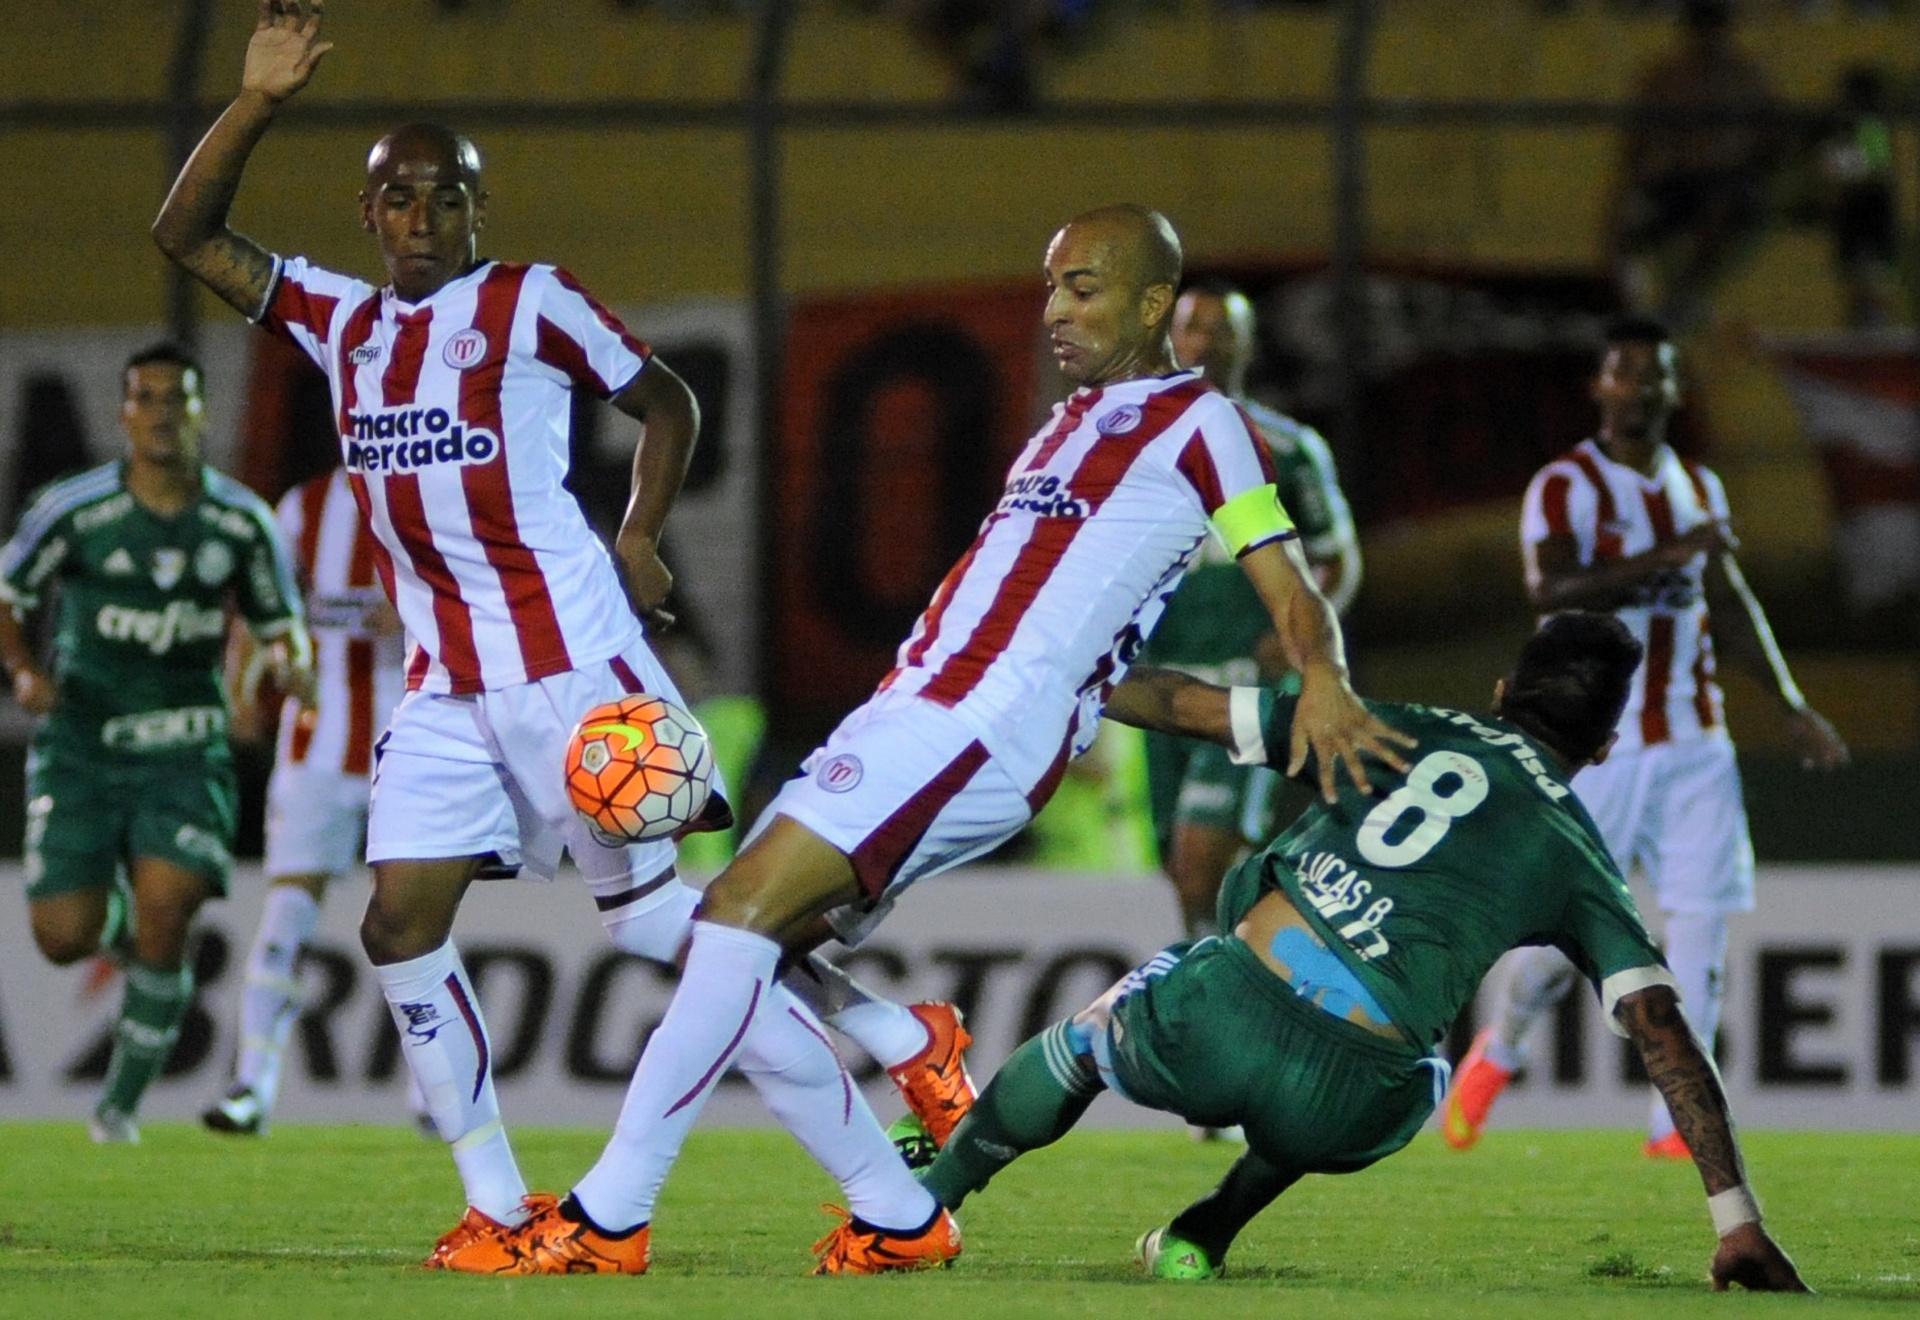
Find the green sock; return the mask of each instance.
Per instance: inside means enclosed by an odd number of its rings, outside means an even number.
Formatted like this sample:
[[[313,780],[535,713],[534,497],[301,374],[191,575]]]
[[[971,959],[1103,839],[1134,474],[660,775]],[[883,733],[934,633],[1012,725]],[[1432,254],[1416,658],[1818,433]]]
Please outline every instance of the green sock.
[[[924,1186],[948,1209],[958,1209],[968,1194],[983,1189],[995,1174],[1025,1152],[1049,1145],[1071,1129],[1103,1087],[1090,1061],[1073,1053],[1067,1022],[1061,1022],[1021,1046],[1009,1057],[923,1177]]]
[[[191,1002],[194,981],[191,966],[161,970],[135,960],[125,967],[125,989],[100,1108],[134,1116],[142,1095],[165,1066]]]
[[[1215,1269],[1221,1265],[1229,1247],[1242,1229],[1301,1176],[1298,1172],[1281,1169],[1249,1150],[1236,1161],[1217,1188],[1173,1219],[1170,1230],[1176,1236],[1203,1248]]]
[[[117,963],[130,964],[133,960],[132,943],[133,939],[131,894],[121,877],[117,877],[108,890],[105,915],[99,943],[100,951]]]

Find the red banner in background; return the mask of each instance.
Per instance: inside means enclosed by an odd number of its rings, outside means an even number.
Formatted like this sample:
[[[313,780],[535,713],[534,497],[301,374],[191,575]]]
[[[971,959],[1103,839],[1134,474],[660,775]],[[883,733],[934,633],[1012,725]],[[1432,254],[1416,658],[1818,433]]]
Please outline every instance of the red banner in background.
[[[965,549],[1000,493],[1006,470],[1035,423],[1042,293],[1035,281],[1006,285],[800,301],[790,320],[783,375],[781,423],[770,459],[770,508],[773,525],[767,702],[781,742],[809,746],[871,692],[947,570]]]
[[[1805,435],[1819,452],[1834,502],[1836,521],[1835,540],[1849,602],[1856,612],[1865,613],[1920,598],[1920,341],[1911,332],[1891,334],[1875,332],[1771,339],[1768,343],[1800,414]]]

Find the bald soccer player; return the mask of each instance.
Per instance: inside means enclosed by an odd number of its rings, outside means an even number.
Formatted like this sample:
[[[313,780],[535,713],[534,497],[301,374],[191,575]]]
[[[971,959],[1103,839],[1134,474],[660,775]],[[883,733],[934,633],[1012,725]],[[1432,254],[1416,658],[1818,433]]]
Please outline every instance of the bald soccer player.
[[[1349,687],[1338,620],[1314,583],[1277,495],[1269,455],[1228,399],[1176,363],[1168,340],[1182,253],[1166,218],[1138,206],[1109,206],[1080,216],[1054,235],[1045,255],[1045,324],[1057,363],[1076,388],[1014,462],[1002,497],[909,636],[877,693],[833,732],[775,799],[742,852],[706,892],[678,992],[642,1056],[610,1145],[573,1192],[514,1232],[452,1254],[450,1266],[480,1272],[562,1273],[638,1256],[629,1243],[646,1235],[657,1194],[701,1105],[745,1036],[780,1007],[769,1001],[783,957],[810,948],[829,929],[850,944],[865,938],[908,885],[989,852],[1024,826],[1050,797],[1068,760],[1092,743],[1102,709],[1211,527],[1241,561],[1304,684],[1290,750],[1294,768],[1316,753],[1322,793],[1334,798],[1337,765],[1365,790],[1364,753],[1399,768],[1395,733],[1369,716]],[[919,1219],[902,1232],[854,1212],[818,1245],[818,1273],[871,1273],[945,1265],[961,1251],[959,1228],[899,1166],[906,1193],[920,1192]]]
[[[563,792],[563,754],[573,723],[592,706],[640,690],[680,699],[645,641],[640,615],[655,615],[673,580],[655,549],[696,440],[698,411],[686,385],[562,269],[479,258],[488,205],[479,150],[465,137],[433,124],[406,125],[373,146],[359,203],[360,225],[378,241],[385,287],[272,254],[226,224],[249,153],[326,53],[319,3],[261,3],[239,93],[189,159],[152,230],[162,250],[238,310],[304,349],[329,374],[349,488],[374,537],[378,573],[413,641],[405,693],[380,739],[367,828],[373,892],[360,933],[404,1042],[403,1054],[462,1177],[468,1209],[426,1261],[438,1269],[456,1249],[498,1236],[552,1199],[529,1198],[502,1125],[482,1011],[449,934],[470,881],[525,870],[546,878],[569,852],[617,948],[665,964],[685,945],[699,894],[677,878],[672,842],[609,846],[588,833]],[[868,1217],[900,1227],[921,1223],[925,1193],[899,1186],[899,1161],[845,1075],[814,1015],[785,989],[766,987],[767,1012],[736,1038],[738,1066]],[[595,394],[643,424],[628,507],[611,557],[564,486],[575,392]],[[857,1003],[857,1022],[838,1022],[883,1063],[963,1078],[959,1038],[901,1006]],[[731,821],[718,791],[705,824]]]

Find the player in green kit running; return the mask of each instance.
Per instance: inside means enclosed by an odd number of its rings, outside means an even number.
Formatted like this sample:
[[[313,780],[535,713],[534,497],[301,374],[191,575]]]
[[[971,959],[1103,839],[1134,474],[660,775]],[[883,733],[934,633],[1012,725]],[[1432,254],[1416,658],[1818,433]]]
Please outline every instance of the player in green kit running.
[[[1355,528],[1325,440],[1312,428],[1245,398],[1245,381],[1254,346],[1254,312],[1245,294],[1224,282],[1202,281],[1185,288],[1174,306],[1171,341],[1179,363],[1202,369],[1207,380],[1236,401],[1254,434],[1266,443],[1274,464],[1278,497],[1294,521],[1317,585],[1338,613],[1343,612],[1360,585],[1361,557]],[[1150,803],[1160,862],[1177,893],[1188,937],[1211,933],[1221,879],[1247,846],[1263,844],[1273,833],[1279,777],[1267,767],[1233,765],[1222,748],[1150,731],[1146,737]],[[1207,539],[1147,640],[1139,663],[1175,669],[1223,686],[1280,679],[1297,691],[1298,676],[1289,674],[1268,614],[1232,556],[1214,538]]]
[[[311,652],[289,558],[263,500],[201,463],[202,369],[183,349],[164,344],[135,355],[125,368],[122,423],[129,442],[127,458],[53,484],[35,501],[0,556],[0,650],[18,703],[41,720],[29,755],[25,867],[34,942],[52,963],[66,966],[108,948],[124,962],[125,989],[103,1096],[88,1125],[96,1142],[138,1142],[134,1118],[141,1096],[164,1067],[192,996],[187,932],[201,903],[226,893],[237,796],[227,735],[228,711],[222,668],[231,606],[266,646],[267,666],[290,691],[307,684]],[[24,635],[20,619],[58,586],[58,627],[54,672],[44,672]]]
[[[1420,741],[1405,774],[1381,770],[1373,796],[1343,785],[1337,805],[1315,804],[1294,827],[1227,877],[1217,910],[1223,935],[1169,948],[1117,984],[1090,1008],[1027,1042],[1008,1060],[929,1169],[925,1185],[951,1211],[1020,1154],[1062,1137],[1103,1087],[1199,1124],[1242,1124],[1250,1147],[1213,1192],[1140,1240],[1141,1258],[1156,1277],[1212,1277],[1244,1225],[1306,1173],[1353,1173],[1406,1146],[1444,1095],[1447,1065],[1433,1050],[1494,961],[1517,944],[1553,944],[1568,955],[1600,993],[1612,1026],[1636,1045],[1694,1154],[1721,1242],[1712,1264],[1714,1287],[1803,1290],[1794,1266],[1761,1227],[1718,1075],[1682,1017],[1672,978],[1647,934],[1618,871],[1567,778],[1605,756],[1642,652],[1639,642],[1611,615],[1571,612],[1550,617],[1497,687],[1491,716],[1369,701],[1376,714]],[[1203,738],[1230,748],[1240,764],[1284,760],[1296,697],[1269,689],[1221,689],[1164,669],[1138,672],[1115,690],[1107,712],[1128,723]]]

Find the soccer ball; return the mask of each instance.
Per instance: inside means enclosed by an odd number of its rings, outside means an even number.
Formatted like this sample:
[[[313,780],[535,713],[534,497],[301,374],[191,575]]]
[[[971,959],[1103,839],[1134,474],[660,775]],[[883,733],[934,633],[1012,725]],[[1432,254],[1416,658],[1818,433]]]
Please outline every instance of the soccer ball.
[[[608,846],[666,838],[681,832],[699,816],[710,796],[714,762],[707,736],[697,721],[677,704],[642,692],[594,707],[584,715],[570,737],[565,758],[565,781],[570,800],[600,842]]]

